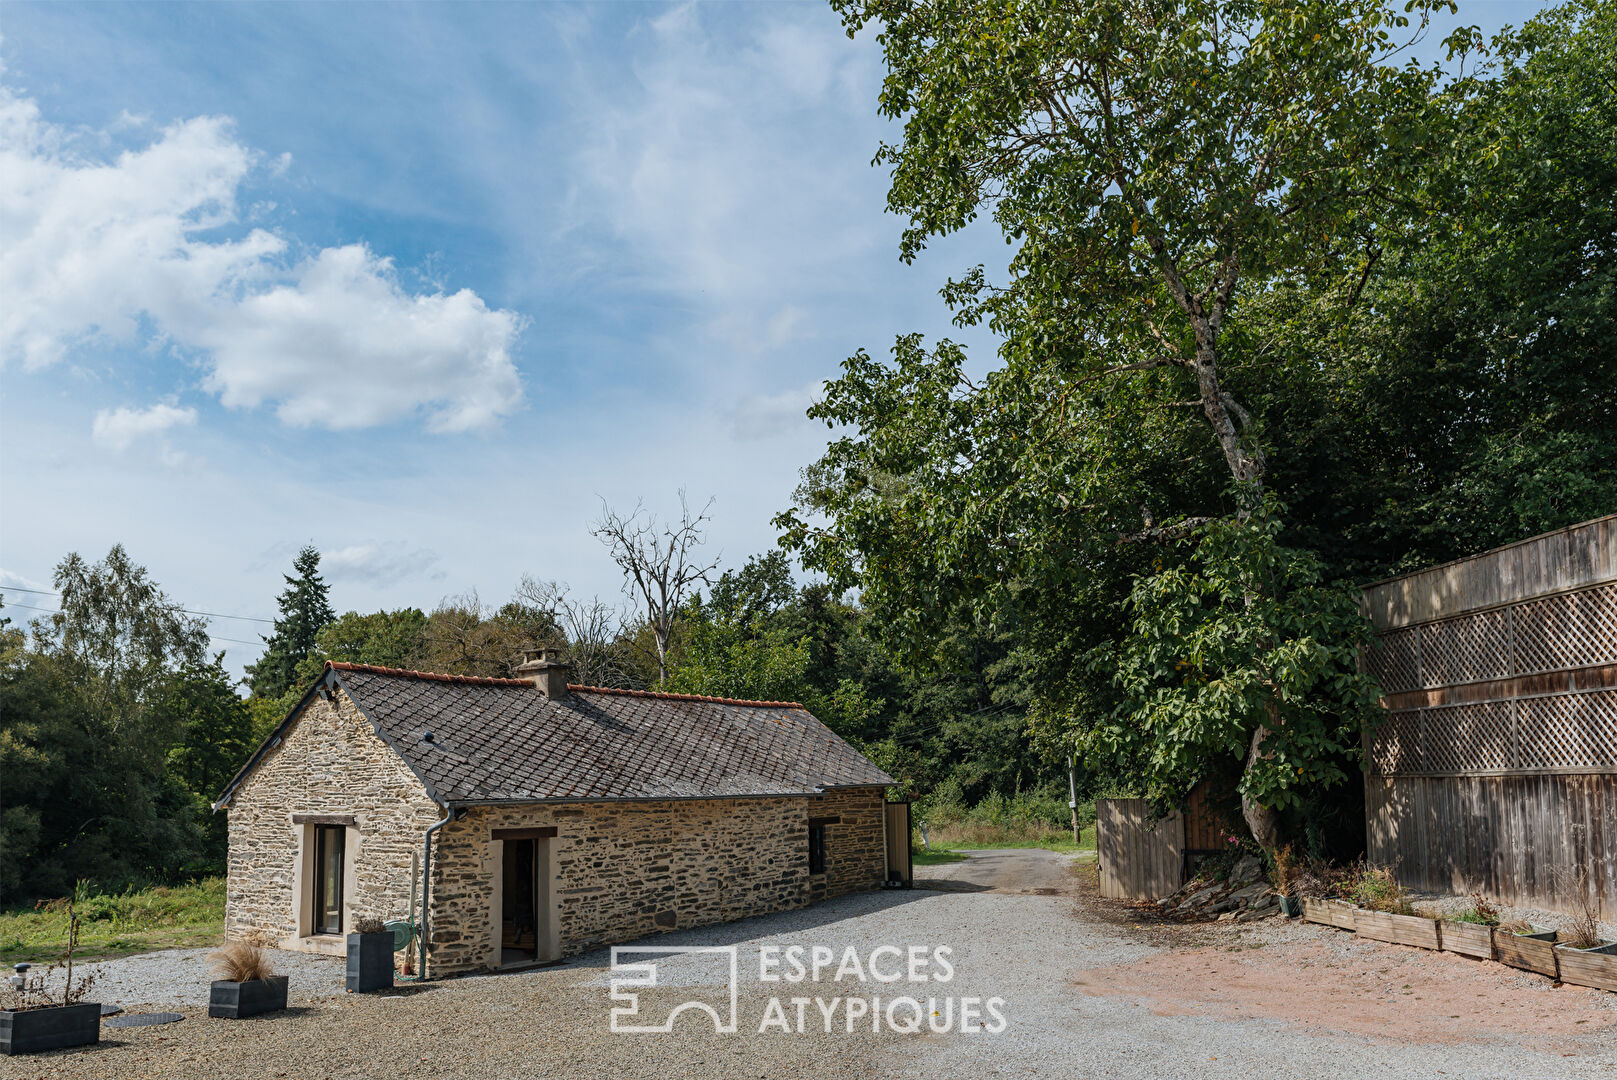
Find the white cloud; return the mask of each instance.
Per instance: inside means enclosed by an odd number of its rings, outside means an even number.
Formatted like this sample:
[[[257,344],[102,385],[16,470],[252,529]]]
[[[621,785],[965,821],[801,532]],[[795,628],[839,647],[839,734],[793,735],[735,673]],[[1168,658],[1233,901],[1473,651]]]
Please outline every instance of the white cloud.
[[[834,16],[770,7],[762,20],[734,20],[728,10],[680,7],[641,26],[634,83],[605,86],[589,96],[573,208],[583,221],[606,226],[649,273],[650,282],[719,314],[714,332],[751,352],[777,346],[783,328],[772,324],[784,297],[815,297],[844,288],[848,264],[878,246],[891,247],[894,234],[871,229],[871,208],[881,206],[884,183],[867,162],[883,126],[873,108],[880,77],[876,52],[849,44]],[[861,146],[857,154],[827,154],[826,148],[851,141]]]
[[[817,381],[776,394],[763,394],[751,395],[743,399],[732,413],[732,431],[736,438],[748,441],[768,439],[799,430],[812,422],[805,415],[807,408],[822,396],[824,383]]]
[[[270,402],[287,424],[354,429],[419,416],[433,432],[481,428],[512,412],[521,403],[521,384],[509,352],[523,321],[512,311],[491,309],[473,291],[412,293],[401,286],[389,261],[360,244],[324,249],[302,260],[288,260],[289,241],[262,227],[230,240],[218,234],[238,225],[237,195],[260,156],[236,140],[228,119],[202,116],[164,128],[146,147],[124,151],[111,161],[79,153],[77,141],[42,118],[35,103],[0,87],[0,294],[8,297],[0,316],[0,360],[38,369],[55,363],[85,339],[165,342],[200,357],[204,385],[230,407],[253,407]],[[270,171],[286,169],[284,154]]]
[[[320,566],[322,574],[332,581],[362,582],[375,586],[387,586],[406,579],[425,577],[431,580],[441,580],[446,574],[437,567],[439,556],[427,548],[411,548],[405,543],[396,541],[378,542],[373,541],[322,552]]]
[[[197,418],[196,409],[189,407],[180,407],[159,403],[142,410],[121,407],[113,410],[100,410],[93,421],[92,436],[95,443],[121,452],[141,438],[159,435],[175,426],[195,424]]]

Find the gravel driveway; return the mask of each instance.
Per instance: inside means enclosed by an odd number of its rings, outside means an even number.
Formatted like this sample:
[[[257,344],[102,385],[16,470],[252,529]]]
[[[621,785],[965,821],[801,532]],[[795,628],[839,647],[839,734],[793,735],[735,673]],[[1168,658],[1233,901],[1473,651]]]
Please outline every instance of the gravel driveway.
[[[1329,929],[1270,920],[1236,926],[1170,925],[1093,896],[1093,871],[1055,855],[999,860],[1006,877],[988,872],[995,860],[969,864],[974,891],[923,889],[857,895],[801,910],[645,940],[643,946],[737,946],[737,1034],[717,1034],[706,1016],[681,1014],[671,1035],[611,1032],[610,957],[604,949],[553,968],[519,974],[457,979],[387,995],[294,995],[294,1007],[274,1017],[236,1022],[209,1019],[193,1005],[182,1023],[149,1029],[106,1029],[100,1048],[0,1061],[0,1076],[137,1078],[516,1077],[775,1078],[959,1077],[1230,1078],[1328,1076],[1526,1078],[1612,1077],[1617,1069],[1617,996],[1553,985],[1493,964],[1368,942]],[[727,1011],[727,953],[689,953],[659,960],[657,987],[640,988],[637,1017],[653,1022],[693,998]],[[936,1013],[950,1009],[950,1033],[872,1031],[867,1013],[846,1030],[848,999],[937,998]],[[760,958],[784,976],[792,945],[807,971],[818,945],[827,959],[818,982],[761,982]],[[952,979],[919,985],[877,980],[903,971],[914,945],[924,974],[942,975],[934,948],[947,945]],[[962,1025],[958,1005],[969,998],[1002,998],[1003,1031],[983,1009]],[[135,969],[137,958],[104,964],[132,966],[127,978],[151,984],[155,968]],[[861,975],[833,978],[851,946]],[[293,977],[317,988],[328,972],[318,965]],[[797,1026],[795,998],[803,1000],[804,1031]],[[764,1024],[775,1001],[782,1022]],[[1065,888],[1058,896],[1019,890]]]

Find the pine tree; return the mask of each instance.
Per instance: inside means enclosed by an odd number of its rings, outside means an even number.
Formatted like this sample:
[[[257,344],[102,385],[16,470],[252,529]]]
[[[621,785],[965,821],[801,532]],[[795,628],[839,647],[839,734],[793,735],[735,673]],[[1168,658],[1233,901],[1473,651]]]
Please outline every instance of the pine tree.
[[[249,684],[255,697],[280,698],[293,687],[296,665],[315,645],[318,632],[335,619],[334,613],[328,602],[328,587],[318,572],[320,553],[311,545],[303,548],[294,560],[293,567],[296,576],[285,576],[287,587],[279,597],[279,613],[273,634],[264,639],[266,648],[259,662],[246,668]]]

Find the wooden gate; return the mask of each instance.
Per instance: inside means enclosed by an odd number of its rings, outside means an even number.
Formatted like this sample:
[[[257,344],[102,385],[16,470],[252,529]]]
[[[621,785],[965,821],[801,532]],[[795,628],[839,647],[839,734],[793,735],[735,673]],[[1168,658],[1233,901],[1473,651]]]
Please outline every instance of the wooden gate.
[[[1145,799],[1096,799],[1097,851],[1101,897],[1116,899],[1154,900],[1173,893],[1183,882],[1184,821],[1178,812],[1153,824],[1150,820],[1148,804]]]
[[[913,869],[911,843],[912,828],[909,802],[885,802],[886,860],[888,882],[900,882],[906,889],[913,886]]]

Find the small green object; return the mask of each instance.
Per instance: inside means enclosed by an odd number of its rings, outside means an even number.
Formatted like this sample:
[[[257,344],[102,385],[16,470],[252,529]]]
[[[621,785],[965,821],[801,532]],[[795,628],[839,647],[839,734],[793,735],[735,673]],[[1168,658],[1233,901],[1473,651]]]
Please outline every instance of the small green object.
[[[413,922],[409,920],[395,920],[384,923],[385,929],[394,935],[394,951],[399,952],[406,948],[414,936],[414,929]]]

